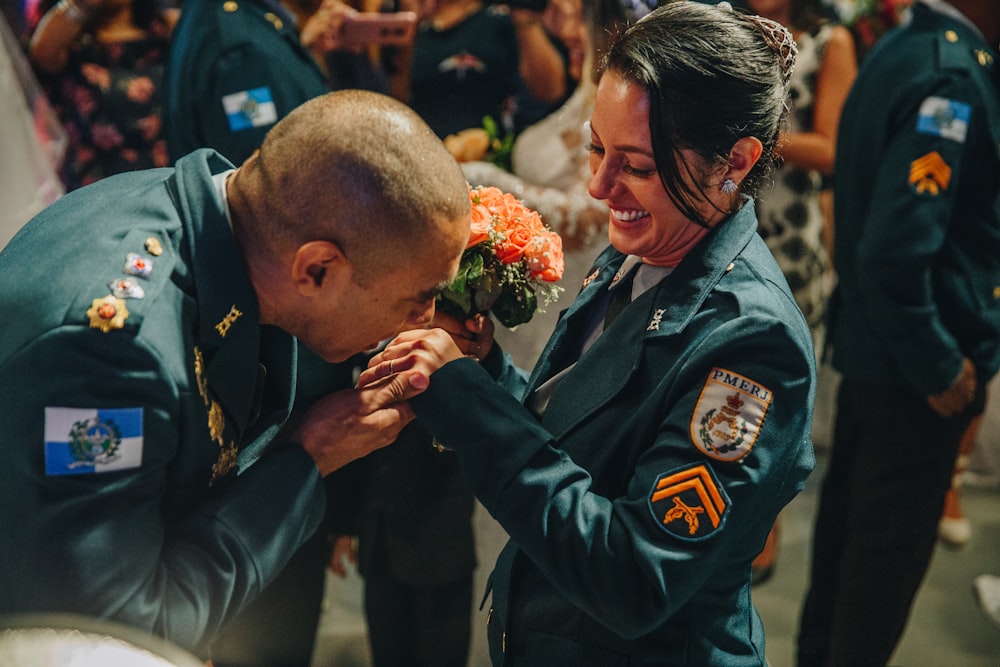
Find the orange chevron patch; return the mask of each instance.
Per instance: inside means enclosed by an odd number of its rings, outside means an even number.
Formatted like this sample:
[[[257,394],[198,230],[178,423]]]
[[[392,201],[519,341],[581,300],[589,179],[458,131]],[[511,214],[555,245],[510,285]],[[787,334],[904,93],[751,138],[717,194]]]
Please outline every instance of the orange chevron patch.
[[[723,525],[731,502],[708,464],[699,464],[660,475],[655,482],[649,498],[649,507],[653,517],[666,532],[685,540],[702,540],[713,534]]]
[[[938,152],[933,151],[913,161],[910,166],[909,183],[917,194],[927,194],[933,197],[948,189],[952,171],[949,166]]]

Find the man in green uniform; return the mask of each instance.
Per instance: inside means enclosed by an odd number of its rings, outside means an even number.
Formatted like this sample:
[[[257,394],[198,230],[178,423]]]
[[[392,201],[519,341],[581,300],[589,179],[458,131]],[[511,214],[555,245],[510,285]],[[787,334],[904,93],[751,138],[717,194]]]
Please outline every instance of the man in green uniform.
[[[400,401],[425,385],[425,380],[340,392],[316,402],[278,446],[268,446],[290,411],[295,380],[295,337],[326,361],[339,362],[405,329],[425,326],[433,316],[435,296],[454,276],[469,233],[469,199],[461,170],[431,130],[407,107],[385,96],[353,90],[316,97],[277,123],[257,152],[238,169],[208,149],[178,160],[176,168],[121,174],[62,198],[25,226],[0,255],[0,307],[6,315],[0,334],[0,391],[9,408],[0,415],[5,465],[0,470],[0,613],[68,612],[121,621],[173,640],[205,657],[214,635],[269,582],[317,526],[326,505],[322,476],[394,439],[413,413]]]
[[[836,267],[839,280],[831,325],[834,367],[842,373],[833,449],[822,491],[814,539],[811,580],[799,635],[799,665],[886,665],[894,651],[937,540],[937,528],[961,436],[984,403],[984,388],[1000,364],[1000,99],[997,83],[996,45],[1000,34],[1000,4],[993,0],[917,0],[911,23],[884,38],[870,53],[843,110],[836,159]]]
[[[166,72],[164,121],[169,153],[173,161],[198,148],[211,147],[235,163],[242,162],[255,150],[270,127],[302,103],[330,90],[311,52],[301,40],[297,18],[284,4],[275,0],[186,0],[180,21],[174,31]],[[305,39],[310,40],[318,32],[311,29]],[[315,21],[327,20],[325,13]]]

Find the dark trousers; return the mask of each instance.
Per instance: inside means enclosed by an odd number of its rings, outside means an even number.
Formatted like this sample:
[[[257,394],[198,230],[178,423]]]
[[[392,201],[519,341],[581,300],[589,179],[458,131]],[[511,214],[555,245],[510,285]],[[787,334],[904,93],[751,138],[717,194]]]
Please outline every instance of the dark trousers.
[[[471,614],[473,578],[471,573],[454,582],[441,584],[411,584],[401,581],[393,574],[386,561],[376,553],[372,563],[367,564],[364,588],[365,612],[374,667],[466,667],[471,637]]]
[[[329,561],[330,548],[325,534],[317,533],[301,546],[286,567],[271,584],[234,619],[211,648],[214,667],[310,667],[324,592],[326,566]]]
[[[844,667],[886,666],[905,628],[911,604],[923,580],[937,540],[937,527],[951,478],[959,442],[971,419],[983,410],[983,391],[971,407],[958,416],[945,419],[931,410],[924,397],[891,388],[843,380],[840,387],[832,453],[822,486],[813,542],[811,579],[802,615],[798,643],[798,667],[825,666]]]

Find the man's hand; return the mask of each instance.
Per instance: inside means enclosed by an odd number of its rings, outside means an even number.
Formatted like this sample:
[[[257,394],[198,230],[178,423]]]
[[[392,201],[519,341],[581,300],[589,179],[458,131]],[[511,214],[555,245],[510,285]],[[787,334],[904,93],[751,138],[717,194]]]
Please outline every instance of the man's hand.
[[[324,0],[319,8],[306,22],[300,33],[300,42],[316,55],[326,54],[342,48],[342,31],[346,16],[357,13],[357,11],[340,0]]]
[[[334,574],[340,578],[346,578],[347,574],[347,564],[355,565],[357,558],[357,542],[355,537],[350,535],[337,535],[333,537],[333,547],[329,564],[329,568]]]
[[[928,403],[933,410],[943,417],[951,417],[959,413],[972,403],[975,397],[976,387],[976,375],[974,366],[969,359],[965,358],[959,375],[949,388],[938,394],[932,395],[927,398]]]
[[[415,417],[406,400],[427,388],[429,375],[413,372],[395,375],[383,381],[375,382],[361,388],[338,391],[316,402],[309,410],[290,438],[294,442],[299,442],[312,457],[323,476],[394,441],[402,428]]]

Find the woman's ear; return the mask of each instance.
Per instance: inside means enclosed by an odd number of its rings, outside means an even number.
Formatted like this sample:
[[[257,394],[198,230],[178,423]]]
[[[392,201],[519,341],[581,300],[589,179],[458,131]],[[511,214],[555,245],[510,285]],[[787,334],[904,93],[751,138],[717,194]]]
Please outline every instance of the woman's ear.
[[[315,294],[335,280],[339,274],[348,270],[345,256],[336,243],[321,240],[304,243],[296,250],[291,267],[292,280],[297,290],[304,296],[310,296]]]
[[[752,135],[738,139],[731,149],[728,159],[728,168],[725,172],[723,178],[733,180],[738,186],[743,181],[762,155],[763,149],[762,142]]]

